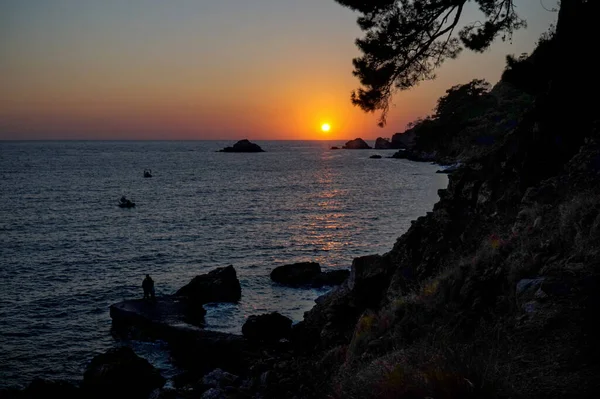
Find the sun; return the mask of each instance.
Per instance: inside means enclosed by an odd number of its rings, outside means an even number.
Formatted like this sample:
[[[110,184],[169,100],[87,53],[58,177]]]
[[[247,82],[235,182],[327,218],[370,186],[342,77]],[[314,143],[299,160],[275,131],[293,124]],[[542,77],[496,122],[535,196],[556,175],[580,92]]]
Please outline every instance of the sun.
[[[324,132],[328,132],[332,129],[331,128],[330,124],[326,123],[321,126],[321,130]]]

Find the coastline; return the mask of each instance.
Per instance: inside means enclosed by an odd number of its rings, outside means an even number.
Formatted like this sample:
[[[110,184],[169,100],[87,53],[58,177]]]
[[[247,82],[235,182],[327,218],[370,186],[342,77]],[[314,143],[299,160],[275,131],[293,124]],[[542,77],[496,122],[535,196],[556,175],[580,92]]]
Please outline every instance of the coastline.
[[[122,272],[116,269],[114,271],[107,269],[108,263],[112,263],[108,257],[104,262],[96,263],[93,269],[89,269],[91,273],[90,278],[85,280],[90,284],[78,285],[75,292],[79,292],[91,294],[97,296],[100,290],[98,298],[113,297],[118,301],[119,298],[126,298],[137,297],[138,290],[139,291],[137,278],[132,280],[126,276],[132,272],[135,274],[135,270],[123,270]],[[158,276],[158,292],[161,294],[170,292],[172,289],[176,289],[181,284],[176,284],[170,283],[170,280],[160,275],[154,275],[158,272],[155,270],[162,270],[161,264],[166,262],[179,264],[181,262],[177,260],[168,252],[158,249],[143,256],[138,256],[132,257],[119,255],[114,257],[117,259],[122,259],[123,266],[129,267],[129,265],[135,266],[144,264],[149,265],[156,263],[159,267],[150,269],[149,270],[153,277]],[[369,218],[369,224],[362,227],[367,228],[367,232],[372,235],[377,231],[380,231],[377,227],[384,224],[388,226],[381,231],[389,230],[389,226],[395,226],[400,219],[397,215],[394,219],[391,224],[386,222],[387,218],[390,216],[387,211],[382,213],[382,210],[377,207],[369,207],[366,212],[361,212],[361,214],[353,216],[351,219],[336,219],[333,221],[344,222],[344,226],[351,226],[365,218]],[[381,163],[377,163],[377,161],[372,161],[368,159],[369,152],[366,153],[342,154],[342,157],[338,156],[334,159],[355,159],[359,160],[356,162],[357,168],[362,168],[363,164],[368,166],[365,170],[385,170],[390,171],[388,166],[392,166],[392,171],[400,171],[404,169],[403,162],[395,163],[397,162],[392,163],[390,159]],[[124,222],[128,220],[133,221],[143,215],[138,215],[141,213],[147,214],[156,206],[149,206],[148,201],[152,199],[148,197],[142,201],[142,196],[138,194],[138,195],[132,198],[140,205],[144,205],[135,208],[140,208],[134,212],[124,212],[112,209],[112,203],[107,205],[108,209],[106,211],[102,210],[101,214],[107,213],[114,218],[115,221],[122,221]],[[374,248],[374,245],[378,245],[383,248],[390,248],[396,235],[382,234],[386,237],[376,237],[378,241],[367,240],[359,241],[359,245],[355,251],[359,252],[370,251]],[[153,168],[154,175],[153,179],[147,179],[145,180],[141,178],[141,172],[137,173],[132,173],[132,179],[138,181],[145,186],[152,187],[162,186],[168,183],[168,179],[165,179],[164,173],[160,170],[164,168],[160,168],[155,172],[155,168]],[[444,186],[446,182],[446,176],[434,176],[435,167],[425,165],[422,167],[413,163],[413,166],[409,166],[410,174],[418,176],[422,173],[425,173],[431,176],[432,181],[443,183]],[[116,277],[105,280],[102,284],[98,284],[98,281],[92,276],[94,275],[92,271],[98,269],[105,270],[112,276]],[[302,294],[301,296],[307,298],[311,307],[314,303],[313,299],[318,295],[322,294],[322,290],[316,289],[317,290],[305,291],[306,295]],[[400,184],[401,180],[397,179],[395,186],[386,185],[386,189],[377,191],[369,190],[372,195],[381,192],[388,196],[387,192],[393,193],[395,189]],[[327,255],[327,257],[338,262],[341,262],[345,268],[349,268],[352,257],[348,258],[351,260],[342,262],[345,259],[338,257],[332,257],[328,254],[331,252],[323,253],[323,256]],[[225,309],[218,307],[219,308],[211,309],[207,308],[207,310],[212,311],[219,317],[229,314],[230,310],[228,310],[226,306]],[[339,178],[334,178],[335,180],[334,184],[319,186],[327,188],[330,186],[332,190],[342,183]],[[99,309],[97,309],[94,318],[99,320],[98,324],[102,324],[100,327],[105,325],[103,317],[101,321],[99,318],[103,312]],[[87,273],[86,271],[87,263],[78,263],[78,269],[81,275]],[[425,207],[429,205],[427,202],[423,202],[421,208],[412,208],[418,210],[418,214],[425,214]],[[426,194],[432,198],[437,196],[435,193],[437,186],[430,190],[428,189]],[[246,272],[252,275],[259,273],[261,269],[248,268]],[[150,347],[145,345],[139,345],[142,350],[139,354],[143,355],[147,353]],[[383,182],[390,178],[380,173],[374,173],[377,177],[377,179],[382,179]],[[297,321],[302,319],[302,312],[311,308],[308,307],[300,310],[298,316],[293,320]],[[46,253],[39,256],[44,255],[44,259],[54,259],[51,254]],[[407,214],[407,210],[401,209],[395,214],[398,215]],[[302,220],[307,221],[307,215],[306,211],[302,211]],[[327,210],[321,210],[317,216],[321,214],[327,216],[332,212],[324,212]],[[101,347],[94,352],[97,353],[104,350],[102,347],[106,347],[103,340]],[[393,200],[392,204],[397,204],[393,206],[405,207],[399,202]],[[237,267],[242,264],[241,261],[233,260],[233,264]],[[57,368],[57,372],[53,375],[58,375],[60,371],[60,364],[56,362]],[[93,215],[98,214],[98,210],[93,212],[94,213],[82,212],[82,214]],[[117,229],[117,233],[122,232],[126,232],[129,228]],[[329,235],[329,243],[334,242],[335,238]],[[193,153],[188,153],[185,145],[182,149],[187,152],[183,153],[193,155]],[[245,304],[249,306],[248,297],[244,298]],[[80,228],[75,230],[69,230],[74,233],[78,231],[84,231]],[[106,308],[106,313],[109,324],[110,320],[108,317],[108,305]],[[151,244],[142,246],[146,248],[153,248]],[[153,238],[146,233],[144,239]],[[120,245],[117,249],[117,253],[123,252],[118,248],[124,248]],[[338,230],[332,233],[339,234],[344,230]],[[382,205],[385,199],[382,199],[377,202]],[[109,332],[107,331],[107,340],[111,339]],[[356,178],[356,174],[352,174],[349,178]],[[193,253],[188,253],[188,257],[194,257]],[[261,280],[260,283],[259,289],[263,287],[263,283]],[[186,277],[178,279],[184,281],[189,278]],[[340,192],[338,190],[336,197],[339,199]],[[88,151],[97,151],[93,148],[89,148]],[[173,177],[171,180],[176,181],[178,177]],[[404,223],[407,225],[409,224],[408,218]],[[273,254],[277,248],[273,245]],[[228,328],[228,326],[224,326],[220,323],[220,327]],[[315,196],[315,200],[320,197],[320,191],[318,196]],[[330,152],[326,152],[324,155],[329,156]],[[416,181],[424,181],[415,177]],[[263,250],[261,258],[266,254]],[[176,278],[172,276],[172,281],[176,281]],[[345,246],[346,250],[353,247]],[[110,176],[110,171],[104,171]],[[354,184],[353,184],[354,190],[358,187]],[[359,230],[353,230],[355,235]],[[204,249],[205,250],[209,249],[205,244]],[[271,262],[266,261],[267,267]],[[70,151],[69,147],[63,151]],[[237,159],[244,161],[239,156]],[[235,158],[232,162],[238,162]],[[82,172],[87,169],[82,168],[81,168]],[[88,169],[98,169],[93,167]],[[323,221],[327,221],[329,219],[323,219]],[[224,263],[220,262],[216,266]],[[173,270],[172,274],[174,276],[175,272]],[[110,303],[116,302],[114,299]],[[49,234],[48,239],[52,238]],[[60,377],[53,377],[56,378],[63,378],[62,376]],[[62,155],[59,152],[57,156]],[[196,270],[201,270],[200,268],[196,268]],[[77,364],[83,364],[81,361]],[[370,186],[374,186],[371,182]],[[70,214],[74,214],[71,210]],[[274,294],[278,294],[278,292],[274,292]],[[16,325],[13,329],[17,329]],[[62,375],[66,375],[63,371]],[[389,175],[392,176],[395,172]],[[341,261],[336,261],[339,258]],[[273,266],[277,265],[274,262]],[[299,295],[294,294],[294,297]],[[31,382],[31,379],[26,380]],[[132,287],[130,291],[128,288]],[[323,195],[327,194],[326,191]],[[332,152],[331,155],[335,155]],[[91,262],[94,259],[90,259]],[[119,264],[115,264],[116,267]],[[146,266],[147,269],[150,266]],[[65,371],[69,371],[66,368]],[[397,226],[396,229],[391,230],[397,230]],[[49,376],[48,378],[53,378]],[[187,272],[191,273],[192,271]],[[23,338],[22,341],[26,338]]]

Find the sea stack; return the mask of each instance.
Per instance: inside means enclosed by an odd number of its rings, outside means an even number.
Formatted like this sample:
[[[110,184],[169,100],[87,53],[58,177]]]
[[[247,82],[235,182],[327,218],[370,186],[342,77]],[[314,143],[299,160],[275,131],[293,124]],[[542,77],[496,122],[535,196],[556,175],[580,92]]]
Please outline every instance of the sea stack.
[[[226,147],[218,152],[265,152],[258,144],[253,143],[246,139],[243,139],[234,144],[232,147]]]
[[[364,140],[360,138],[357,138],[348,142],[341,148],[346,149],[371,149],[371,148]]]

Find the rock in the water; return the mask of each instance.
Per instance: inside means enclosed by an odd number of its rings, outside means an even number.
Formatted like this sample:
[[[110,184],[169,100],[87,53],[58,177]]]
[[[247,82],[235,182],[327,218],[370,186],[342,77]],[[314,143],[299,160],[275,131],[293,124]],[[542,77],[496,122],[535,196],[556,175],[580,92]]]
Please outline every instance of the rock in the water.
[[[376,140],[375,145],[375,149],[392,149],[392,143],[387,139],[380,137],[379,136]]]
[[[253,143],[246,139],[243,139],[234,144],[232,147],[226,147],[219,152],[265,152],[258,144]]]
[[[139,357],[128,346],[110,350],[105,353],[94,357],[84,373],[82,387],[91,397],[106,398],[111,397],[146,398],[155,388],[160,388],[165,384],[165,380],[155,368],[146,360]]]
[[[201,304],[213,302],[237,302],[241,297],[241,287],[233,265],[228,265],[230,266],[218,268],[206,274],[194,277],[191,282],[177,291],[175,295],[180,297],[184,297],[191,302]]]
[[[149,302],[145,300],[127,300],[110,306],[110,313],[113,323],[113,327],[119,328],[133,326],[145,332],[159,330],[163,331],[168,330],[170,326],[178,326],[186,324],[199,327],[204,327],[204,317],[206,311],[201,304],[189,303],[178,297],[167,296],[157,298],[155,302]]]
[[[348,277],[351,271],[345,270],[334,270],[326,272],[322,272],[319,263],[313,262],[302,262],[299,263],[281,266],[276,268],[271,272],[270,276],[273,281],[283,285],[294,287],[298,287],[302,286],[319,288],[325,286],[341,285]]]
[[[333,150],[337,150],[340,148],[336,146],[333,146],[329,149]]]
[[[370,158],[373,159],[380,159],[383,157],[380,155],[371,155]]]
[[[350,270],[335,270],[321,273],[314,278],[311,284],[313,287],[332,286],[339,285],[346,281],[350,274]]]
[[[272,280],[278,283],[288,285],[307,285],[312,284],[313,280],[322,272],[319,263],[313,262],[301,262],[299,263],[291,264],[277,267],[273,269],[270,275]]]
[[[360,138],[355,139],[347,142],[342,148],[347,149],[371,149],[371,148],[364,140]]]
[[[250,316],[244,324],[242,330],[244,337],[252,341],[267,342],[274,342],[280,339],[289,337],[291,330],[292,320],[276,312],[273,312],[268,314]]]

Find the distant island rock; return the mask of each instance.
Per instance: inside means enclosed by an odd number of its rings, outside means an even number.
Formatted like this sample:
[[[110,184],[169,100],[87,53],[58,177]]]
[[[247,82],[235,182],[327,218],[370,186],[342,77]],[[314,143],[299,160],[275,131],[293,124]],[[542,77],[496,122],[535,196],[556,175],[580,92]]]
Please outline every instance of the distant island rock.
[[[345,149],[370,149],[373,148],[369,146],[364,140],[360,138],[355,139],[347,142],[342,148]]]
[[[379,136],[376,140],[374,149],[392,149],[392,143],[387,139],[380,137]]]
[[[258,144],[253,143],[246,139],[243,139],[234,144],[232,147],[226,147],[218,152],[265,152]]]

